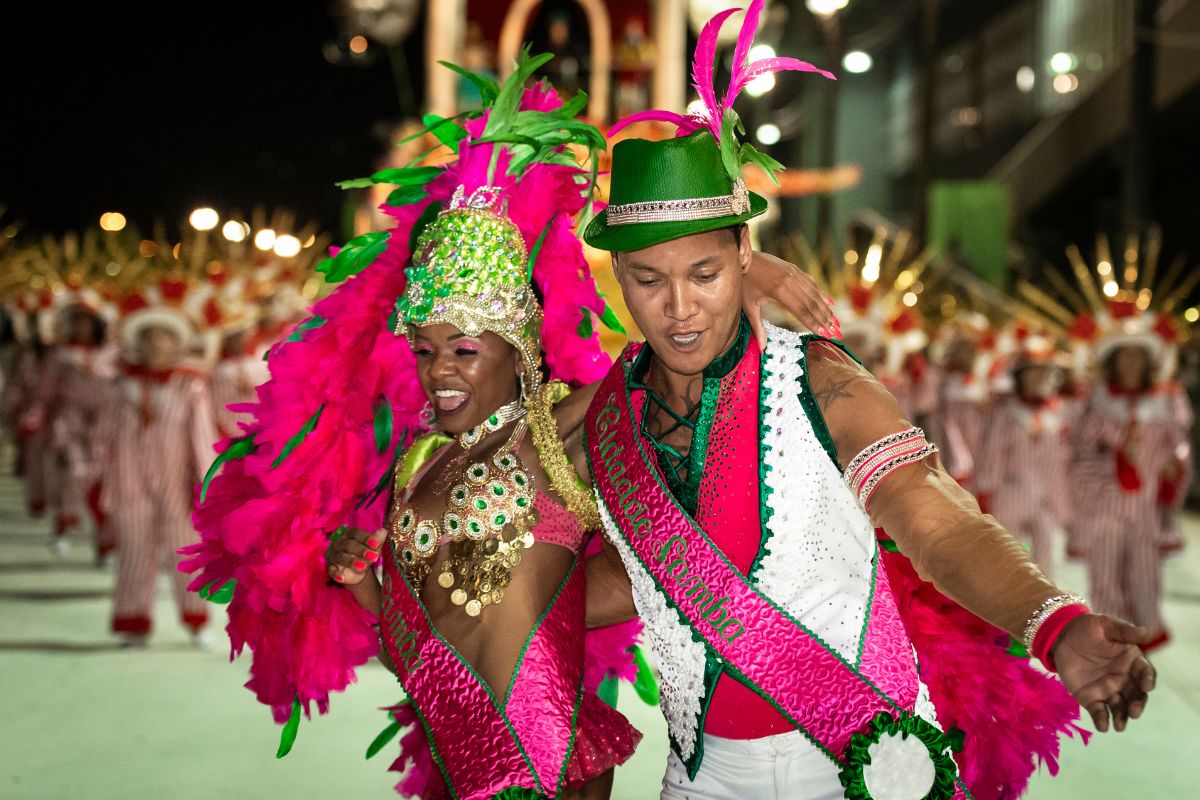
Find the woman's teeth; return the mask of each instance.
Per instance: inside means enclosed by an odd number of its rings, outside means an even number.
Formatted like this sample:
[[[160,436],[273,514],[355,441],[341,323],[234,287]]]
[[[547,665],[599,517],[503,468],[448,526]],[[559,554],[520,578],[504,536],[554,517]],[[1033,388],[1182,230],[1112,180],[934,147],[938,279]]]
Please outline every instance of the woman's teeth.
[[[435,393],[435,404],[439,413],[449,413],[455,411],[465,404],[469,396],[467,393],[455,390],[437,390]]]
[[[694,343],[699,337],[699,332],[695,332],[687,335],[672,335],[671,337],[674,342],[682,346],[686,346]]]

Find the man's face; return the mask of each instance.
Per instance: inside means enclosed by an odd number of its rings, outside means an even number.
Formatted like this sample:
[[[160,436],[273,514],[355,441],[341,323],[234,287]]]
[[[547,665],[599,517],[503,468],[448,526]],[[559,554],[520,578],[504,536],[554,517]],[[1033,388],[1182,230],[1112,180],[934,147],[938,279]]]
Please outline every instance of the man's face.
[[[751,252],[748,235],[742,227],[737,243],[727,230],[718,230],[684,237],[635,251],[613,254],[614,270],[630,313],[663,366],[670,371],[684,375],[698,375],[729,346],[736,332],[741,311],[743,277],[750,264]]]

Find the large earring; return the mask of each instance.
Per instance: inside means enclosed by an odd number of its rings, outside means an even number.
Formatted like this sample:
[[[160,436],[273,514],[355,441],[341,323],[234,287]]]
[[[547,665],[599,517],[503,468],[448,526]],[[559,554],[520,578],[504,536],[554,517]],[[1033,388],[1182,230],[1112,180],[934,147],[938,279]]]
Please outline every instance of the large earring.
[[[524,374],[518,375],[519,385],[519,395],[521,404],[523,405],[527,402],[528,398],[526,384]]]
[[[438,422],[434,408],[431,402],[427,401],[426,405],[419,413],[419,421],[422,426],[428,429],[435,429]]]

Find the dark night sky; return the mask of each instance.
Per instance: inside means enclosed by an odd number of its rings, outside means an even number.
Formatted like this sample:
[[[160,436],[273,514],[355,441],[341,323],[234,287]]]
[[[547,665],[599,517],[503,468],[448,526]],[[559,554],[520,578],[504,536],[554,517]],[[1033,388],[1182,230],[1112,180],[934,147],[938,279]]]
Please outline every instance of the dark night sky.
[[[24,218],[27,231],[60,231],[95,224],[103,211],[118,209],[144,230],[158,217],[178,226],[194,206],[209,204],[224,212],[285,206],[331,230],[337,223],[344,194],[333,182],[369,173],[385,145],[375,132],[380,122],[400,119],[401,111],[391,67],[385,57],[368,67],[333,66],[324,59],[321,46],[339,33],[328,2],[308,0],[287,3],[210,0],[194,3],[127,4],[112,3],[87,11],[43,2],[14,25],[6,9],[0,64],[4,122],[0,127],[0,202],[9,204],[8,217]]]

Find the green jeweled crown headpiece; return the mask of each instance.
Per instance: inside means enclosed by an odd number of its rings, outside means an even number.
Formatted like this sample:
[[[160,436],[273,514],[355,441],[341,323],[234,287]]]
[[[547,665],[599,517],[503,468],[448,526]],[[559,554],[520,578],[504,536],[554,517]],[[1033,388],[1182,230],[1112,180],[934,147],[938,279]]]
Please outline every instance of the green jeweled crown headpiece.
[[[542,314],[527,275],[528,252],[518,227],[501,211],[501,190],[492,186],[479,187],[468,196],[460,185],[448,205],[421,234],[413,251],[412,266],[406,270],[407,289],[399,305],[398,323],[409,326],[410,341],[413,328],[447,322],[472,337],[489,330],[516,347],[521,354],[532,379],[540,372]]]

